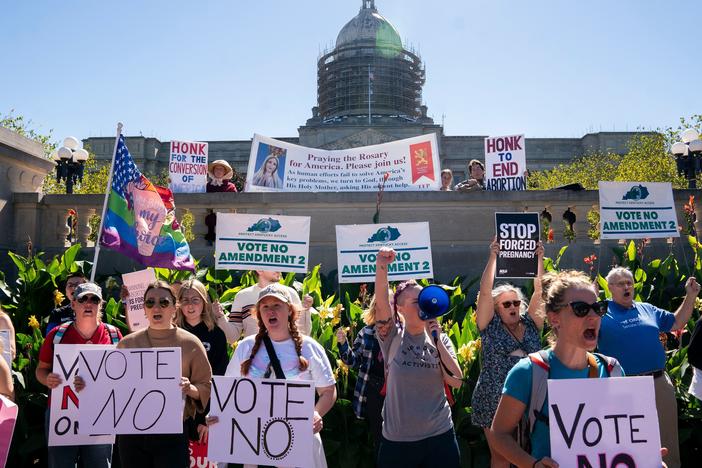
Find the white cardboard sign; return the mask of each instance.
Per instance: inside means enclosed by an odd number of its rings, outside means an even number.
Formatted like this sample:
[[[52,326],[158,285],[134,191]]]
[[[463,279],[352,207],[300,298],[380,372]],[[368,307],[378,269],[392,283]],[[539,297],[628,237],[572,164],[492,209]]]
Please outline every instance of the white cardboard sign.
[[[313,465],[312,449],[314,400],[315,396],[314,382],[309,381],[265,379],[213,376],[210,409],[210,415],[219,417],[219,423],[209,426],[208,459],[222,462],[282,466],[296,466],[305,467]]]
[[[126,273],[122,275],[123,284],[127,287],[129,294],[128,299],[125,305],[125,313],[130,331],[134,332],[142,329],[148,327],[148,322],[145,316],[143,304],[144,298],[144,294],[149,284],[156,280],[154,269],[148,268],[143,270],[130,273]]]
[[[112,444],[116,441],[114,435],[87,435],[79,433],[79,395],[81,400],[83,396],[75,391],[74,378],[78,372],[79,362],[79,351],[89,349],[100,351],[116,349],[114,345],[59,344],[54,345],[54,358],[52,371],[60,375],[62,383],[51,391],[51,396],[48,446],[85,445]]]
[[[208,143],[202,142],[176,141],[171,141],[170,145],[169,166],[169,174],[170,182],[169,186],[173,193],[202,193],[206,192],[208,159]]]
[[[509,136],[489,137],[484,139],[485,155],[485,184],[486,190],[503,191],[526,190],[526,178],[524,174],[527,168],[526,161],[525,140],[524,135],[513,135]]]
[[[81,393],[81,402],[79,420],[79,433],[86,434],[170,434],[182,432],[184,400],[180,384],[182,372],[181,365],[181,349],[177,347],[170,348],[145,348],[121,349],[97,351],[90,349],[80,350],[79,375],[86,381],[86,387]]]
[[[653,377],[636,377],[548,380],[549,423],[551,450],[551,457],[561,466],[598,466],[622,466],[660,468],[661,464],[659,427],[655,402]]]

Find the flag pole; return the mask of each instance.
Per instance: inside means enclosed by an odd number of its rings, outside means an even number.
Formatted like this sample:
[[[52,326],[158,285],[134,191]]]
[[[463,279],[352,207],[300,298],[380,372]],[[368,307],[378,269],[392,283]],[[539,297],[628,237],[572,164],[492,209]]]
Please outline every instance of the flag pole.
[[[114,166],[119,139],[122,131],[123,126],[122,122],[118,122],[115,142],[113,152],[110,169],[103,205],[102,212],[100,220],[100,224],[96,238],[93,264],[90,277],[90,282],[94,282],[96,273],[100,248],[100,244],[104,222],[107,205],[112,186],[112,181],[114,169]]]
[[[371,105],[372,85],[371,70],[371,66],[369,63],[368,70],[368,125],[371,126]]]

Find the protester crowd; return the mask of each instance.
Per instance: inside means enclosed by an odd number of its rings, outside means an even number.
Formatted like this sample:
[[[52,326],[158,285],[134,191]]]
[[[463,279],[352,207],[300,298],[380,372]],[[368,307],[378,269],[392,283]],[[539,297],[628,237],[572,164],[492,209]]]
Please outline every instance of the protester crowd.
[[[606,277],[611,300],[598,300],[599,292],[587,274],[575,271],[543,273],[543,245],[536,247],[539,267],[528,302],[519,288],[510,284],[494,285],[499,242],[491,242],[474,315],[482,341],[482,368],[472,399],[472,423],[484,430],[493,467],[554,467],[559,465],[550,457],[547,390],[532,395],[538,380],[643,375],[653,377],[664,459],[668,467],[680,466],[675,393],[665,369],[665,352],[658,333],[679,330],[688,322],[701,286],[691,276],[685,284],[686,297],[674,313],[634,300],[634,283],[631,271],[617,266]],[[301,298],[298,290],[281,284],[278,272],[257,271],[258,284],[238,291],[230,311],[211,301],[205,285],[193,278],[175,286],[159,280],[149,286],[143,296],[147,328],[123,336],[117,328],[102,322],[103,290],[78,273],[65,278],[66,304],[50,312],[35,377],[50,390],[62,384],[61,374],[52,366],[55,344],[116,344],[118,348],[179,347],[182,354],[181,388],[185,402],[182,432],[175,434],[118,435],[115,446],[123,466],[189,466],[188,441],[207,442],[209,430],[219,419],[208,415],[212,375],[243,376],[313,381],[317,394],[312,421],[314,467],[327,466],[320,434],[325,416],[337,399],[335,376],[325,349],[310,337],[311,315],[316,313],[310,297]],[[389,286],[387,266],[395,260],[395,251],[383,247],[377,254],[375,291],[386,293],[375,295],[363,316],[365,325],[350,345],[343,325],[335,331],[341,360],[358,371],[352,408],[357,418],[367,420],[378,466],[458,467],[461,455],[453,425],[450,389],[460,387],[465,382],[453,346],[436,319],[421,320],[417,298],[422,289],[413,279],[400,283],[394,289]],[[49,466],[111,467],[113,445],[49,446]],[[689,348],[689,361],[695,369],[691,393],[699,398],[702,394],[700,321],[696,325]],[[12,378],[0,359],[0,394],[13,398]],[[540,337],[544,329],[549,330],[549,347],[543,351]],[[77,392],[85,390],[86,381],[77,375],[74,382]],[[0,314],[0,327],[13,328],[6,314]],[[237,344],[230,361],[227,349]],[[50,410],[46,411],[47,435]]]
[[[621,267],[613,268],[606,277],[610,300],[598,300],[600,291],[587,274],[578,271],[544,272],[542,243],[534,251],[539,264],[529,300],[518,286],[495,283],[500,244],[495,240],[489,245],[487,262],[480,283],[474,317],[482,342],[481,370],[472,398],[471,422],[482,430],[489,446],[491,467],[558,467],[552,458],[549,440],[547,379],[605,378],[615,376],[649,376],[653,378],[664,462],[670,467],[680,467],[675,390],[665,370],[665,350],[658,335],[682,329],[689,321],[700,287],[693,276],[686,281],[684,301],[673,313],[635,300],[633,272]],[[35,378],[50,390],[64,383],[58,369],[53,369],[56,344],[116,345],[118,349],[175,347],[181,350],[180,386],[184,401],[182,429],[173,434],[118,435],[115,446],[123,467],[167,467],[190,466],[189,441],[207,443],[210,430],[220,421],[209,415],[212,375],[313,381],[317,395],[311,417],[313,467],[327,466],[321,435],[325,417],[337,399],[336,379],[325,349],[312,338],[313,298],[280,283],[280,272],[256,271],[257,284],[238,291],[229,310],[211,299],[206,286],[195,278],[174,285],[158,280],[147,287],[142,300],[148,327],[123,336],[118,329],[102,321],[103,291],[79,272],[65,278],[66,303],[47,314],[45,334]],[[422,287],[411,279],[390,287],[387,268],[395,261],[396,251],[383,247],[376,255],[375,294],[363,316],[364,325],[353,338],[342,325],[335,331],[340,360],[357,371],[352,406],[355,417],[366,420],[378,467],[459,467],[461,456],[453,422],[451,389],[459,388],[466,382],[452,343],[436,318],[422,320],[418,300]],[[49,467],[111,467],[113,444],[75,446],[49,446]],[[484,189],[484,165],[474,159],[468,164],[469,178],[452,187],[453,176],[450,170],[441,171],[442,190],[469,191]],[[702,398],[702,319],[696,326],[687,352],[695,373],[689,393]],[[234,173],[225,160],[211,163],[209,191],[237,191],[230,181]],[[0,358],[0,395],[13,400],[13,378],[6,362]],[[14,330],[7,314],[0,312],[0,328],[10,330],[12,353],[14,357]],[[73,382],[78,393],[90,385],[78,375]],[[548,330],[549,346],[543,350],[542,335]],[[261,173],[261,183],[272,184],[276,181]],[[124,288],[121,295],[124,302],[130,293]],[[47,439],[50,409],[46,409]]]

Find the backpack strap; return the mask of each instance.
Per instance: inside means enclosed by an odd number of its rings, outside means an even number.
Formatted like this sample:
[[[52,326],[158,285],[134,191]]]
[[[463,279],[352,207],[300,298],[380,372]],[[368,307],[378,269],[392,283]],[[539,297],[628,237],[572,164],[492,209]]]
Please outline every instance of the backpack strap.
[[[606,366],[608,376],[613,377],[621,377],[624,375],[623,370],[619,362],[615,358],[598,353],[593,353],[596,358]]]
[[[73,322],[74,321],[68,321],[58,326],[55,334],[53,340],[53,344],[59,344],[62,340],[63,337],[67,330]]]
[[[115,326],[105,323],[104,322],[105,327],[106,327],[111,338],[112,345],[116,345],[120,340],[118,330]]]
[[[267,334],[263,336],[263,341],[267,351],[270,361],[272,367],[275,373],[277,379],[286,379],[285,375],[278,357],[276,353],[271,340]]]
[[[528,434],[532,433],[537,419],[548,426],[548,417],[542,414],[541,410],[546,399],[548,387],[547,382],[550,371],[549,356],[545,350],[541,350],[535,353],[532,353],[528,356],[532,363],[532,381],[530,401],[528,408],[528,424],[527,426]]]

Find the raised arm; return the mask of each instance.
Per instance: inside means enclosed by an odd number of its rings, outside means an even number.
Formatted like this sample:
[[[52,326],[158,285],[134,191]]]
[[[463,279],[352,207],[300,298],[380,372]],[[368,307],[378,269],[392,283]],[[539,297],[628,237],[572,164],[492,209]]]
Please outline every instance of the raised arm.
[[[685,327],[690,318],[695,302],[695,300],[699,294],[700,290],[700,286],[694,276],[690,276],[686,282],[685,286],[686,294],[683,302],[675,312],[675,321],[671,330],[672,331],[676,331]]]
[[[213,311],[216,318],[216,324],[224,333],[228,343],[232,344],[238,340],[243,331],[243,325],[241,321],[237,322],[229,321],[227,316],[225,315],[222,307],[219,302],[214,302],[212,305]]]
[[[496,261],[499,250],[499,244],[495,237],[489,247],[490,251],[488,261],[482,275],[480,283],[480,289],[476,311],[476,323],[480,331],[484,330],[493,318],[495,312],[494,303],[492,296],[492,292],[496,270]]]
[[[543,255],[544,257],[544,248],[543,243],[539,241],[536,251],[538,262],[537,275],[534,279],[534,291],[529,302],[528,309],[528,313],[539,331],[543,330],[545,315],[543,308],[542,285],[542,279],[544,272]]]
[[[387,294],[382,293],[378,295],[378,292],[388,291],[389,287],[388,282],[388,267],[395,259],[396,253],[392,248],[382,247],[377,254],[376,262],[375,283],[375,292],[376,304],[375,317],[376,321],[384,321],[389,319],[392,315],[389,298]]]

